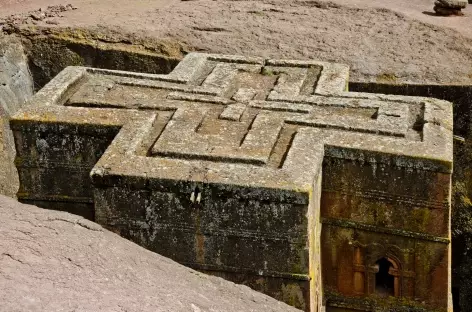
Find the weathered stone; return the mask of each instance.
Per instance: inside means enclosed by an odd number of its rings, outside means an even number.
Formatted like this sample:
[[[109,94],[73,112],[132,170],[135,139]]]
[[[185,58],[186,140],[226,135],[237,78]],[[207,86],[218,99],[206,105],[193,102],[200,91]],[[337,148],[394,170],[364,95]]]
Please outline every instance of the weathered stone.
[[[435,10],[436,14],[444,16],[451,16],[453,15],[457,16],[461,16],[465,14],[459,9],[446,8],[435,5],[434,8],[434,12]]]
[[[435,99],[345,92],[349,68],[338,64],[276,60],[200,54],[190,54],[168,75],[153,75],[75,67],[68,67],[34,97],[32,106],[16,114],[11,124],[14,130],[21,186],[18,198],[52,208],[66,205],[78,210],[88,205],[83,215],[93,215],[100,224],[148,248],[194,268],[246,284],[298,307],[314,311],[326,303],[330,308],[369,307],[381,302],[386,309],[450,310],[450,180],[452,168],[452,108],[450,103]],[[391,298],[383,298],[385,289],[378,287],[376,271],[379,261],[390,263],[391,267],[386,274],[392,278]],[[90,171],[92,184],[86,179]]]
[[[49,27],[19,25],[6,30],[19,36],[27,53],[30,69],[37,89],[42,87],[67,66],[82,66],[134,71],[160,74],[170,72],[183,56],[181,51],[185,50],[183,45],[172,40],[157,40],[153,38],[144,38],[122,33],[101,27],[92,29]]]
[[[14,36],[6,36],[0,33],[0,194],[11,196],[15,196],[18,189],[18,175],[14,163],[15,151],[13,138],[9,126],[9,118],[33,95],[33,82],[28,70],[26,56],[24,55],[20,40]]]
[[[0,299],[2,311],[186,311],[202,312],[221,311],[243,312],[252,311],[294,312],[298,310],[244,286],[234,284],[219,278],[206,275],[180,265],[169,259],[148,251],[104,229],[100,226],[81,217],[58,211],[49,211],[32,206],[22,204],[0,195]]]
[[[456,9],[460,9],[458,10],[465,8],[467,5],[468,0],[436,0],[435,3],[436,6],[444,8]]]

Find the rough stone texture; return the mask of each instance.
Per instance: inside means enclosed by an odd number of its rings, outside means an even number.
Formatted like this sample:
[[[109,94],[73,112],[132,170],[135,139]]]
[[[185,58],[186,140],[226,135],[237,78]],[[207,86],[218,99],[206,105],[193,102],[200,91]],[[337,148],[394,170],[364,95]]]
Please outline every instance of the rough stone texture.
[[[80,0],[7,0],[0,3],[0,18],[36,10],[41,7],[70,3],[79,9],[65,12],[62,17],[54,19],[59,25],[49,25],[44,21],[38,21],[38,27],[95,27],[117,29],[124,33],[134,33],[160,39],[172,38],[185,43],[197,51],[213,53],[258,55],[263,57],[299,59],[314,59],[345,63],[351,66],[353,79],[357,81],[382,81],[393,79],[399,82],[466,84],[472,81],[470,69],[472,65],[472,56],[470,52],[472,44],[472,7],[466,7],[463,18],[439,18],[432,12],[434,0],[397,0],[393,1],[365,0],[249,0],[245,1],[219,0],[178,1],[174,0],[147,0],[131,2],[127,0],[104,0],[100,1]]]
[[[436,0],[435,3],[436,6],[439,6],[445,8],[456,9],[460,9],[458,10],[465,8],[467,5],[468,0]]]
[[[5,36],[0,33],[0,193],[9,196],[15,196],[18,188],[18,176],[13,162],[15,153],[14,141],[9,126],[9,117],[17,111],[33,94],[33,82],[28,70],[27,61],[22,48],[20,40],[12,36]]]
[[[459,138],[454,141],[454,160],[452,208],[451,224],[452,230],[452,286],[454,302],[454,309],[458,311],[467,311],[472,310],[472,298],[469,294],[472,290],[472,266],[471,262],[472,240],[472,149],[472,134],[470,126],[472,119],[470,108],[472,97],[472,86],[430,85],[424,85],[418,84],[410,85],[377,84],[367,83],[350,83],[350,89],[355,91],[417,96],[426,96],[444,99],[454,103],[454,132]]]
[[[465,14],[460,10],[462,9],[447,8],[437,5],[435,5],[433,9],[434,9],[435,13],[441,16],[462,16]]]
[[[0,26],[17,25],[27,24],[32,25],[37,25],[39,21],[44,21],[48,24],[57,24],[55,22],[56,18],[62,17],[64,12],[78,9],[70,4],[62,5],[53,5],[46,8],[40,8],[36,10],[25,13],[21,12],[12,15],[5,18],[0,18]]]
[[[225,311],[274,311],[286,312],[298,310],[244,286],[234,284],[219,278],[206,275],[180,265],[169,259],[149,251],[104,229],[100,226],[81,217],[58,211],[49,211],[32,206],[22,204],[0,195],[0,311],[178,311],[208,312]]]
[[[190,53],[168,76],[71,67],[65,70],[35,96],[32,107],[17,114],[12,122],[18,154],[16,161],[20,174],[21,188],[18,195],[21,200],[56,209],[72,208],[99,223],[144,246],[192,267],[248,285],[305,310],[316,311],[324,304],[339,309],[370,308],[381,303],[385,310],[396,308],[450,311],[450,180],[452,168],[452,105],[437,99],[345,92],[349,70],[346,66],[313,61],[290,61]],[[395,292],[393,297],[383,298],[376,288],[375,263],[385,257],[394,266]],[[93,187],[86,177],[91,172]]]
[[[433,82],[452,83],[468,83],[470,51],[470,44],[464,38],[445,26],[454,28],[463,35],[470,38],[472,10],[470,6],[464,10],[466,16],[459,18],[440,18],[422,11],[431,11],[433,0],[407,0],[385,1],[359,0],[337,1],[336,7],[316,8],[314,1],[298,1],[299,5],[295,8],[289,1],[283,1],[283,6],[273,1],[207,1],[173,2],[173,6],[162,11],[155,9],[161,5],[156,1],[128,4],[124,0],[114,0],[112,6],[105,1],[93,2],[78,0],[76,4],[80,9],[68,12],[57,21],[62,26],[85,26],[99,23],[109,26],[124,26],[117,29],[158,37],[169,34],[192,44],[195,48],[230,53],[257,53],[263,55],[296,58],[323,58],[341,62],[352,62],[351,77],[357,81],[383,81],[388,83],[413,82],[420,84]],[[460,222],[456,222],[454,234],[472,236],[467,232],[471,227],[471,199],[470,167],[471,150],[468,146],[466,151],[460,153],[460,158],[455,158],[454,175],[460,177],[459,170],[464,171],[462,177],[455,180],[455,208],[452,213],[460,216]],[[438,90],[433,95],[454,102],[454,114],[460,119],[469,114],[471,94],[469,86],[431,85],[414,85],[398,84],[391,87],[401,89],[401,94],[416,94],[404,90],[420,88]],[[69,57],[67,49],[71,43],[55,44],[53,49],[44,49],[45,36],[49,31],[42,31],[42,36],[25,34],[30,47],[34,49],[36,40],[44,46],[37,45],[38,49],[34,56],[43,60],[39,62],[43,69],[36,69],[46,82],[62,68],[57,65],[55,72],[47,70],[59,56]],[[466,273],[470,269],[468,251],[472,248],[463,242],[472,240],[460,236],[453,251],[454,264],[464,263],[453,282],[469,284],[472,279]],[[44,7],[53,3],[64,4],[59,0],[33,0],[3,3],[0,15],[8,15]],[[455,116],[454,125],[455,133],[465,137],[466,145],[470,145],[469,135],[462,134],[469,130],[469,124],[460,124]],[[134,65],[137,71],[154,68],[147,58],[134,58],[133,63],[143,59],[143,64]],[[460,294],[464,302],[463,311],[472,310],[472,297],[465,291]],[[93,59],[94,49],[75,49],[86,60]],[[105,45],[108,39],[93,41],[91,36],[85,35],[89,45]],[[363,36],[367,25],[369,32],[369,39],[352,40],[354,33]],[[363,10],[371,6],[387,8],[403,14],[398,15],[387,10]],[[82,32],[70,30],[66,36],[79,40]],[[436,27],[418,23],[411,18],[441,27]],[[345,4],[358,7],[356,10],[346,9]],[[120,42],[116,47],[126,45],[128,38]],[[348,41],[357,45],[346,50]],[[118,70],[121,63],[112,61]],[[138,49],[129,48],[131,55]],[[62,66],[67,66],[68,62],[61,62]],[[47,56],[54,52],[53,59]],[[377,93],[388,93],[384,89]],[[219,32],[218,27],[227,30]],[[139,10],[145,7],[145,13]],[[179,20],[175,24],[170,20]],[[301,27],[292,27],[293,23]],[[180,26],[188,30],[181,31]],[[161,21],[156,22],[156,15]],[[119,52],[118,57],[125,53]]]

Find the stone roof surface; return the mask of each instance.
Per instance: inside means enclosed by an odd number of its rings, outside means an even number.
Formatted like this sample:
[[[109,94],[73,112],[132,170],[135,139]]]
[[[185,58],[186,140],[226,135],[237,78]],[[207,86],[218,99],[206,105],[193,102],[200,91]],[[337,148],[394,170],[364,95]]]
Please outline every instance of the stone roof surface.
[[[41,209],[34,206],[22,204],[0,195],[0,311],[191,311],[195,312],[206,311],[299,311],[294,308],[244,286],[235,284],[216,277],[211,277],[180,265],[169,259],[149,251],[83,218],[68,213]]]
[[[91,172],[96,183],[105,175],[131,175],[146,178],[158,177],[179,180],[203,181],[241,185],[255,185],[278,188],[283,182],[291,188],[304,189],[307,182],[311,183],[318,169],[316,165],[325,156],[353,159],[370,159],[380,163],[394,163],[399,166],[446,172],[452,171],[452,108],[449,102],[430,98],[397,96],[352,92],[345,92],[348,81],[349,67],[340,64],[311,61],[291,61],[191,53],[168,75],[143,74],[78,67],[68,67],[37,94],[27,109],[20,111],[12,119],[14,129],[28,122],[50,124],[94,125],[101,127],[122,127],[120,133]],[[302,128],[291,142],[289,133],[281,133],[286,124]],[[280,153],[275,149],[276,144],[282,145]],[[151,144],[151,154],[146,153]]]

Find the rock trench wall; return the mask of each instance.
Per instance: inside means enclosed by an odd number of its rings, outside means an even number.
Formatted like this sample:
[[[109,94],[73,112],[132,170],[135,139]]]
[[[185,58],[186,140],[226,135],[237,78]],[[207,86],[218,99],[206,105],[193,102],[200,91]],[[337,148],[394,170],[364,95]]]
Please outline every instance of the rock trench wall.
[[[67,66],[81,66],[158,74],[167,74],[175,67],[184,56],[182,51],[186,48],[181,44],[172,40],[158,40],[133,36],[106,29],[53,28],[30,27],[24,26],[19,28],[9,29],[5,31],[19,36],[26,51],[29,61],[29,65],[35,84],[36,91],[40,89]]]
[[[0,194],[8,195],[12,197],[16,194],[18,183],[18,176],[14,164],[15,150],[14,141],[9,126],[9,117],[17,111],[33,94],[33,80],[29,72],[26,57],[21,42],[17,36],[5,36],[0,33]]]

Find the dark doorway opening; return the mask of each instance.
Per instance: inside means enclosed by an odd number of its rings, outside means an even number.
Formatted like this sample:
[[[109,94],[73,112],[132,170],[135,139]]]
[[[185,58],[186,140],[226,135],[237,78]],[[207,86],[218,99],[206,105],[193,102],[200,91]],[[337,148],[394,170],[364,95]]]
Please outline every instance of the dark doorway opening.
[[[394,266],[388,259],[382,258],[375,263],[378,267],[378,271],[376,274],[376,278],[375,291],[378,295],[383,297],[394,296],[394,276],[389,273],[390,269]]]
[[[460,288],[458,287],[452,287],[452,292],[453,306],[454,312],[459,312],[461,311],[460,304]]]

